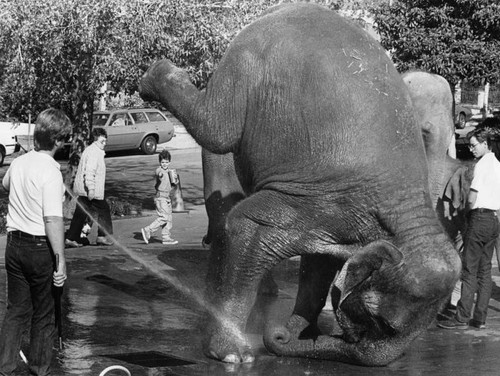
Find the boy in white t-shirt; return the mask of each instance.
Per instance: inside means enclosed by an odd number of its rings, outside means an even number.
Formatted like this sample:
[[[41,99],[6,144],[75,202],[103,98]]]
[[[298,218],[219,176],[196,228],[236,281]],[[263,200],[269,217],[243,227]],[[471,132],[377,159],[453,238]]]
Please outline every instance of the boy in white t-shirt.
[[[62,111],[50,108],[40,113],[37,118],[34,134],[35,149],[13,160],[1,183],[9,192],[9,201],[7,219],[7,240],[5,256],[5,267],[7,271],[7,310],[0,334],[0,375],[12,375],[17,367],[23,332],[31,325],[30,349],[28,356],[30,374],[42,376],[49,375],[55,329],[54,322],[54,300],[52,294],[52,285],[62,287],[66,278],[66,265],[64,251],[64,240],[63,203],[64,189],[60,166],[54,159],[54,154],[64,143],[65,139],[72,129],[70,120]]]

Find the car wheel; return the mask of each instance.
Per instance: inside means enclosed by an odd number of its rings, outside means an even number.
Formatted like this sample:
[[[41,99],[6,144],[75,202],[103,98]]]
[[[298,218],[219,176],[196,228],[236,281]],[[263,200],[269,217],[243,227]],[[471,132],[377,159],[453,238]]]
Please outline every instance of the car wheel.
[[[465,113],[461,112],[460,112],[458,116],[456,127],[460,129],[461,129],[465,128],[466,122],[466,117]]]
[[[0,149],[0,167],[3,166],[5,155],[5,151],[2,149]]]
[[[149,135],[142,141],[141,148],[144,154],[149,155],[154,154],[156,150],[157,146],[157,142],[155,137],[150,135]]]

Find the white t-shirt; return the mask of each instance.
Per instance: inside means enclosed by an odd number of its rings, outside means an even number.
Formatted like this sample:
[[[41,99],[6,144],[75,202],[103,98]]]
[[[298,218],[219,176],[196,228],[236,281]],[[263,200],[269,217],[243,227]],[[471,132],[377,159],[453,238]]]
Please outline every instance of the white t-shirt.
[[[13,160],[3,179],[3,186],[9,190],[9,199],[7,219],[7,231],[19,230],[33,235],[42,236],[46,235],[43,217],[52,216],[63,217],[64,186],[59,164],[50,155],[33,150]]]
[[[500,209],[500,163],[492,152],[487,152],[476,164],[474,170],[474,175],[470,189],[477,191],[477,197],[473,207],[470,209],[482,208],[495,210],[496,211]]]

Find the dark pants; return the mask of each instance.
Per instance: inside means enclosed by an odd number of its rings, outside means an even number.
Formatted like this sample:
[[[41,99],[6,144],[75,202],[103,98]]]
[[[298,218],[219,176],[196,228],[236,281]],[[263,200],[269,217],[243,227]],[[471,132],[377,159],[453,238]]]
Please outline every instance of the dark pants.
[[[113,234],[113,229],[109,205],[105,199],[101,200],[96,199],[90,200],[84,196],[78,196],[77,203],[75,210],[69,229],[66,235],[66,238],[74,241],[79,242],[82,229],[88,216],[91,213],[95,211],[97,214],[98,232],[98,236],[105,236],[108,234]]]
[[[20,352],[22,334],[31,326],[30,337],[30,350],[28,358],[31,373],[37,375],[49,375],[55,329],[53,287],[54,257],[48,241],[39,241],[14,237],[8,235],[5,257],[5,265],[7,273],[7,309],[0,334],[0,375],[12,375],[20,359],[19,350]]]
[[[492,289],[492,280],[491,276],[492,260],[496,240],[499,234],[499,222],[494,212],[485,212],[471,211],[464,241],[464,250],[462,256],[462,280],[461,297],[457,305],[457,319],[462,322],[468,322],[471,317],[471,313],[474,303],[474,296],[477,292],[477,297],[472,319],[479,323],[485,323],[487,315],[487,311]]]

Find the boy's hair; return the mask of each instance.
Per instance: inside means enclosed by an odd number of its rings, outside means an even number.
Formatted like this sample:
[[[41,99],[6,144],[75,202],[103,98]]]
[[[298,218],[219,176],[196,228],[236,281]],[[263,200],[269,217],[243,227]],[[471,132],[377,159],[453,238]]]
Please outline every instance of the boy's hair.
[[[53,149],[56,141],[63,141],[71,133],[72,129],[71,121],[63,111],[53,108],[48,108],[39,114],[35,122],[34,137],[35,150],[47,150],[49,151]]]
[[[473,131],[469,132],[467,136],[469,141],[473,135],[479,142],[487,141],[488,146],[495,155],[500,162],[500,119],[491,117],[486,119],[476,127]]]
[[[159,162],[160,162],[165,159],[166,160],[171,161],[171,155],[168,150],[164,149],[159,153]]]
[[[484,127],[477,127],[477,128],[471,131],[467,134],[467,138],[470,142],[470,138],[475,137],[479,143],[486,141],[489,146],[490,144],[491,137],[490,134],[490,128]]]
[[[95,141],[101,136],[107,138],[107,132],[104,128],[98,127],[94,127],[93,129],[92,127],[91,138],[91,142]]]

